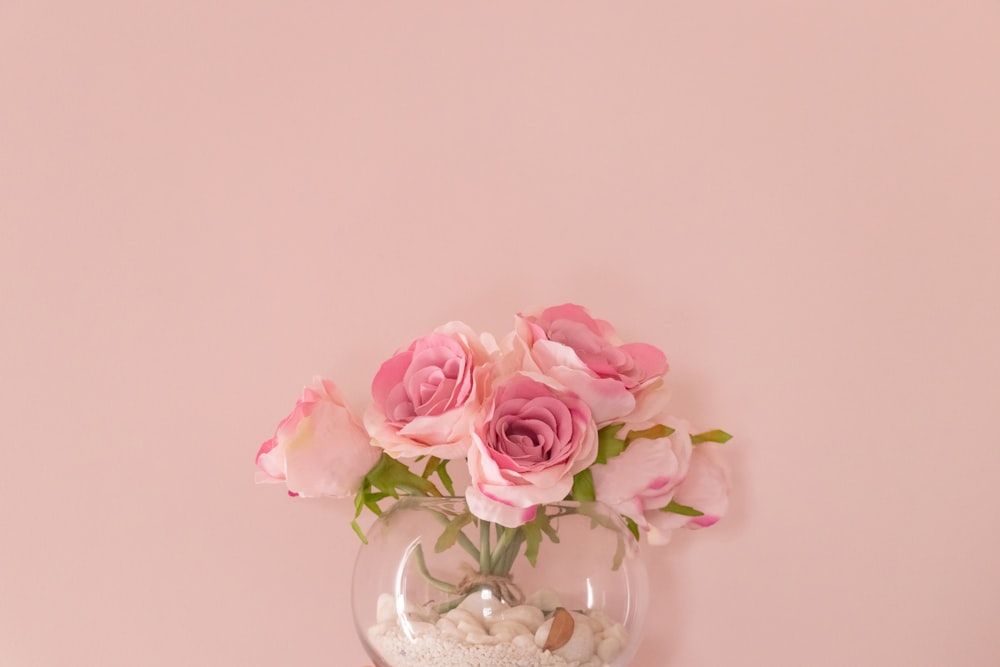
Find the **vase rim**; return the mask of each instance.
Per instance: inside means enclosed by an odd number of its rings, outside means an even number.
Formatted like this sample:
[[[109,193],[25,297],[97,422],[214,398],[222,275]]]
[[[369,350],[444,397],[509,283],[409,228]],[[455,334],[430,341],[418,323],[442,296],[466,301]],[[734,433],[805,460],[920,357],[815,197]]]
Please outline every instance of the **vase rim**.
[[[436,496],[426,495],[415,495],[401,495],[395,499],[395,504],[403,502],[458,502],[467,503],[467,499],[465,496],[449,495]],[[556,507],[599,506],[607,510],[608,513],[618,517],[617,512],[607,504],[599,500],[585,501],[566,499],[557,501],[546,503],[539,503],[534,507]]]

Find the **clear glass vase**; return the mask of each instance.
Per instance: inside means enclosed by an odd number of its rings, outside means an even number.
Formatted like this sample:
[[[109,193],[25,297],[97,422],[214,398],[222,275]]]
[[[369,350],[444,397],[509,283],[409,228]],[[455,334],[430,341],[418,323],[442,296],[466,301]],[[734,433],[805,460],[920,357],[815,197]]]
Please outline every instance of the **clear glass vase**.
[[[369,543],[359,549],[353,577],[353,612],[360,639],[376,667],[623,667],[629,664],[638,646],[647,608],[647,577],[635,540],[618,516],[599,503],[564,502],[540,507],[534,520],[516,529],[475,519],[462,498],[406,497],[375,521],[367,536]]]

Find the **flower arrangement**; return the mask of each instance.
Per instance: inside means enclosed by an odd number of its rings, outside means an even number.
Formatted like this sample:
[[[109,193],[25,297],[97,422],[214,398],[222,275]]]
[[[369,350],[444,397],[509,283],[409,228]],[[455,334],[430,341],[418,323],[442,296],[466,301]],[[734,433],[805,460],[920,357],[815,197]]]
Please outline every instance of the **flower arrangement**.
[[[290,496],[354,497],[358,518],[365,507],[380,515],[380,501],[406,494],[439,496],[456,493],[447,465],[462,460],[471,480],[463,492],[474,517],[513,529],[534,519],[539,506],[563,500],[600,501],[618,512],[637,538],[644,534],[651,544],[665,544],[674,528],[703,528],[718,522],[728,506],[728,482],[724,469],[711,451],[696,446],[705,442],[725,443],[731,436],[720,429],[694,433],[689,423],[668,413],[667,359],[661,350],[647,343],[622,343],[610,323],[592,317],[582,306],[567,304],[516,316],[514,330],[499,343],[488,333],[478,334],[462,322],[447,323],[399,351],[381,365],[372,382],[372,403],[361,420],[349,410],[336,386],[330,380],[316,379],[257,453],[257,482],[286,482]],[[364,542],[364,536],[355,520],[354,527]],[[421,473],[410,470],[423,461]]]
[[[559,542],[559,517],[582,513],[595,525],[620,518],[635,538],[665,544],[675,529],[713,526],[728,509],[728,478],[707,442],[726,443],[731,436],[720,429],[699,431],[668,411],[667,360],[661,349],[647,343],[623,342],[609,322],[594,318],[579,305],[566,304],[516,316],[513,331],[501,340],[453,321],[416,340],[381,364],[371,383],[372,401],[361,418],[351,412],[334,383],[318,378],[256,454],[258,482],[284,482],[291,496],[355,497],[354,527],[362,542],[368,542],[357,520],[365,508],[381,516],[386,502],[409,496],[464,496],[463,510],[434,509],[439,534],[433,545],[436,553],[460,546],[474,562],[459,582],[431,573],[421,545],[410,546],[419,574],[445,598],[427,603],[428,609],[400,609],[401,627],[392,620],[392,594],[379,601],[379,625],[371,629],[380,640],[403,629],[413,641],[416,626],[432,621],[446,634],[464,627],[463,646],[477,648],[500,626],[487,618],[477,625],[462,608],[473,592],[482,591],[521,614],[509,639],[516,644],[516,633],[549,627],[535,638],[538,651],[571,651],[563,657],[574,665],[611,664],[613,655],[623,655],[624,625],[576,615],[550,604],[526,598],[513,582],[512,568],[520,555],[534,568],[543,539]],[[586,655],[573,653],[571,640],[590,644]],[[415,664],[412,646],[394,664]],[[457,464],[466,483],[458,490],[452,476]],[[620,537],[613,568],[620,566],[624,548]],[[453,664],[473,664],[469,655],[459,652]],[[445,665],[436,649],[422,659]],[[595,501],[610,509],[607,514],[585,508]],[[485,664],[507,664],[505,656],[492,655]],[[586,624],[598,629],[585,639]]]

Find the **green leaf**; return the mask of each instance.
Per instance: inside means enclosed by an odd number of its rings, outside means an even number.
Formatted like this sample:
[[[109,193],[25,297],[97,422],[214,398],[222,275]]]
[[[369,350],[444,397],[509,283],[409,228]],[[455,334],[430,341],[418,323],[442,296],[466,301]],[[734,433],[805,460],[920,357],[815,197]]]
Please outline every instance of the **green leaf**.
[[[355,511],[354,519],[356,519],[360,516],[367,501],[367,490],[371,487],[366,478],[354,499]]]
[[[394,498],[399,498],[399,490],[431,496],[439,496],[440,492],[430,481],[411,472],[407,466],[399,461],[383,453],[376,465],[368,474],[367,478],[374,487]]]
[[[454,496],[455,492],[453,481],[446,469],[447,461],[442,460],[440,464],[437,466],[436,471],[439,479],[449,495]]]
[[[378,504],[379,501],[389,496],[384,493],[378,492],[376,493],[367,493],[365,501],[365,506],[377,516],[381,516],[382,511]]]
[[[367,545],[368,542],[360,526],[356,520],[351,522],[351,526],[354,531],[357,535],[363,544]]]
[[[369,472],[366,479],[368,483],[383,492],[394,498],[399,498],[394,482],[391,478],[391,465],[394,460],[390,458],[387,454],[383,453],[377,463]]]
[[[573,484],[571,492],[571,496],[574,500],[584,502],[592,502],[596,500],[596,496],[592,472],[587,468],[576,474],[573,479]]]
[[[542,531],[548,536],[551,542],[558,544],[560,541],[558,533],[551,522],[551,517],[544,513],[544,507],[542,507],[540,513],[536,518]]]
[[[625,425],[621,423],[616,423],[601,428],[598,432],[598,452],[594,463],[606,464],[609,459],[622,453],[625,448],[625,441],[618,439],[616,433]]]
[[[521,528],[525,539],[525,557],[534,568],[537,564],[539,548],[542,540],[542,531],[534,519],[533,521],[523,524]]]
[[[613,555],[612,571],[617,571],[621,566],[626,554],[626,545],[624,537],[619,533],[617,536],[617,542],[615,554]]]
[[[692,444],[698,444],[706,442],[727,443],[733,436],[724,431],[717,429],[713,430],[693,435],[691,439]]]
[[[637,439],[646,439],[655,440],[670,436],[675,432],[675,429],[659,424],[646,429],[635,431],[630,431],[625,438],[625,444],[627,445]]]
[[[440,553],[450,548],[455,545],[464,526],[472,522],[473,516],[469,511],[458,516],[449,522],[435,544],[435,552]]]
[[[640,533],[639,528],[637,524],[634,520],[629,517],[623,517],[627,527],[637,541],[640,539]]]
[[[425,479],[429,479],[431,475],[435,472],[438,466],[441,462],[441,459],[432,456],[427,459],[427,463],[421,476]]]
[[[583,505],[575,509],[578,513],[591,519],[591,529],[601,526],[609,529],[613,531],[618,529],[618,523],[610,516],[598,505]]]
[[[694,517],[703,516],[704,513],[692,507],[680,504],[672,500],[668,505],[660,510],[660,511],[673,513],[681,515]]]

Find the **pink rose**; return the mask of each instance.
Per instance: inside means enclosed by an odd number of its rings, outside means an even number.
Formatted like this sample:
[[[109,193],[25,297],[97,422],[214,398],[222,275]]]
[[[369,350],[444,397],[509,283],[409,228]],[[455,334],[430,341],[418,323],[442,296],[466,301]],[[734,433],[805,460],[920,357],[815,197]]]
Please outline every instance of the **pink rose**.
[[[495,388],[484,421],[473,437],[473,446],[467,451],[471,482],[465,494],[470,508],[477,517],[512,528],[534,518],[537,505],[560,501],[572,490],[573,476],[593,463],[597,453],[597,432],[588,405],[576,395],[523,375],[516,375]]]
[[[377,444],[395,458],[429,455],[447,459],[464,456],[469,446],[477,412],[481,404],[484,380],[492,353],[496,351],[496,344],[489,335],[478,336],[466,325],[460,322],[452,322],[417,340],[382,364],[372,383],[373,404],[365,414],[365,423]]]
[[[328,496],[347,497],[357,492],[365,475],[371,470],[381,454],[379,449],[371,445],[369,436],[359,422],[349,411],[335,385],[329,380],[317,379],[314,388],[306,388],[290,414],[280,422],[273,437],[260,447],[256,459],[257,469],[256,482],[286,482],[290,494],[306,497]]]
[[[522,349],[524,369],[537,372],[551,377],[580,396],[590,405],[595,421],[600,425],[607,424],[631,412],[635,405],[634,394],[664,375],[668,368],[665,356],[657,347],[642,343],[622,344],[609,322],[594,319],[581,307],[572,303],[546,309],[537,315],[518,315],[515,324],[514,345]]]
[[[728,509],[729,482],[727,472],[717,460],[712,450],[703,444],[695,446],[686,478],[676,490],[673,500],[679,504],[701,511],[702,516],[687,516],[680,514],[655,510],[646,512],[645,516],[650,526],[648,537],[650,544],[666,544],[670,539],[672,530],[679,528],[697,529],[712,526],[722,518]]]
[[[670,393],[662,379],[646,386],[635,394],[635,404],[633,410],[614,422],[623,424],[616,435],[623,440],[630,431],[642,431],[661,424],[666,424],[665,419],[669,419],[668,407]],[[686,429],[688,423],[683,422]]]
[[[646,513],[666,506],[672,500],[679,485],[683,483],[688,472],[692,451],[690,428],[686,422],[677,419],[660,417],[655,422],[675,429],[672,434],[659,437],[635,438],[622,453],[609,459],[606,464],[596,464],[591,468],[597,500],[611,507],[621,514],[631,518],[644,530],[649,530]],[[644,424],[641,428],[648,428],[654,424]],[[624,438],[626,428],[619,436]]]

